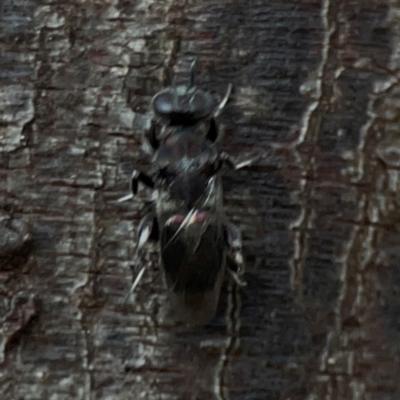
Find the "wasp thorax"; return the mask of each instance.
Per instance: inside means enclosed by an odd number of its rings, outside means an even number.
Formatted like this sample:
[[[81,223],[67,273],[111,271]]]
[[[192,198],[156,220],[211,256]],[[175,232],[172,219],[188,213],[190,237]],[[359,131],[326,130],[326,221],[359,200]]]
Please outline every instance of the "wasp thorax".
[[[212,112],[214,104],[211,94],[195,87],[188,87],[184,85],[179,85],[179,86],[167,88],[156,94],[152,101],[154,111],[158,116],[168,120],[172,125],[186,123],[195,122],[201,119],[208,117]]]

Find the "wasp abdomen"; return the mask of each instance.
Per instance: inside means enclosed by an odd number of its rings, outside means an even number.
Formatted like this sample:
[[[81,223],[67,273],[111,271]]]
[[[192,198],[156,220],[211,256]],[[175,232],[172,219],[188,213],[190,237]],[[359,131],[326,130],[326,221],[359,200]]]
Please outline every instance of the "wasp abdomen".
[[[213,317],[218,301],[225,264],[225,250],[223,233],[220,225],[212,222],[212,216],[205,212],[196,212],[185,222],[185,216],[180,214],[171,216],[163,228],[161,236],[161,257],[164,268],[167,284],[174,299],[174,307],[177,314],[177,318],[191,324],[205,323]]]

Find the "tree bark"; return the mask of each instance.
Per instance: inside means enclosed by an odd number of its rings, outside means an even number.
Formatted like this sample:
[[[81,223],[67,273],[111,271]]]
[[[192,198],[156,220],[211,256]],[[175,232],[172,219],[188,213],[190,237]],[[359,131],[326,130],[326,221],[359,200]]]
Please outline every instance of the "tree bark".
[[[1,352],[0,357],[0,399],[64,399],[287,399],[399,399],[400,292],[400,138],[399,107],[400,0],[324,0],[216,1],[198,0],[73,0],[69,1],[2,0],[0,7],[0,197],[1,206],[0,281]],[[149,164],[140,152],[141,136],[151,121],[150,99],[161,87],[159,65],[167,61],[182,78],[192,56],[197,58],[196,84],[222,95],[231,81],[235,87],[235,96],[219,120],[225,132],[220,148],[236,156],[260,152],[264,155],[250,169],[224,175],[226,214],[242,228],[247,269],[245,290],[226,285],[216,318],[206,327],[191,330],[175,326],[162,315],[162,306],[167,300],[159,264],[147,271],[135,293],[124,303],[131,281],[136,229],[148,192],[122,205],[114,202],[128,192],[128,174],[135,164],[143,169]]]

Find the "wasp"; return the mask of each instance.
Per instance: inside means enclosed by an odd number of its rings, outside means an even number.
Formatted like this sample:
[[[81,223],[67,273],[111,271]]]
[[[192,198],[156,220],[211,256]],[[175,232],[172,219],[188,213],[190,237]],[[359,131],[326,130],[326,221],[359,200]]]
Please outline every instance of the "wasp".
[[[160,257],[175,319],[191,325],[201,325],[210,321],[215,314],[226,269],[239,285],[244,285],[240,277],[243,273],[242,243],[240,230],[226,219],[223,208],[223,197],[220,171],[224,165],[236,169],[240,168],[244,165],[236,165],[232,157],[217,150],[215,143],[218,136],[218,127],[215,120],[228,102],[233,87],[230,83],[224,98],[216,107],[210,93],[194,86],[194,63],[192,63],[190,81],[188,85],[170,86],[156,94],[152,101],[153,109],[158,120],[164,122],[159,133],[154,123],[145,138],[152,151],[153,157],[153,176],[137,170],[133,172],[131,180],[131,196],[137,194],[139,182],[152,189],[152,211],[143,218],[138,228],[137,254],[140,254],[148,242],[155,242],[159,243]],[[140,280],[144,271],[143,266],[132,285],[131,292]]]

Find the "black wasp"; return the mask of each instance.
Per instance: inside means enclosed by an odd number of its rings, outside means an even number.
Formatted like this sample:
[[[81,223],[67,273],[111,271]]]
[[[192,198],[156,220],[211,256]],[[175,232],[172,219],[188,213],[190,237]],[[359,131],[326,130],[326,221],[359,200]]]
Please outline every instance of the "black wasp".
[[[210,93],[194,86],[194,72],[195,62],[192,63],[190,74],[190,81],[188,85],[174,85],[169,78],[169,86],[156,94],[151,102],[156,116],[149,131],[145,135],[146,142],[153,155],[153,163],[154,175],[135,170],[132,175],[131,188],[133,195],[137,193],[139,182],[153,189],[152,199],[153,211],[142,219],[138,229],[138,254],[140,255],[146,243],[152,241],[159,242],[160,256],[167,285],[171,295],[171,307],[177,319],[186,323],[197,325],[206,323],[214,316],[226,267],[238,284],[243,284],[239,277],[243,272],[242,240],[239,229],[227,221],[224,215],[221,178],[218,172],[225,163],[232,168],[238,168],[228,154],[218,152],[215,142],[218,137],[217,117],[221,113],[229,99],[232,88],[231,83],[222,101],[216,106]],[[132,286],[131,292],[145,271],[143,266]],[[167,69],[167,76],[172,76]]]

